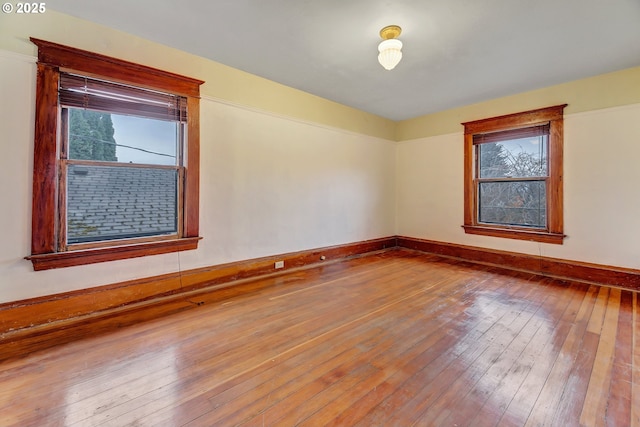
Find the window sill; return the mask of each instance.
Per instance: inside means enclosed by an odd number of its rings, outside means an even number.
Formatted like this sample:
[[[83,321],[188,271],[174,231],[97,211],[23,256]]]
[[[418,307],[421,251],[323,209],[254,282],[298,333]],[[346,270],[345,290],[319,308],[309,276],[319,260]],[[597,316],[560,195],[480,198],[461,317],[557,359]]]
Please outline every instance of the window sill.
[[[200,237],[185,238],[129,245],[71,251],[27,256],[24,258],[32,262],[34,270],[36,271],[82,265],[147,256],[197,249]]]
[[[563,240],[566,236],[563,234],[533,230],[513,229],[482,226],[463,225],[466,234],[472,234],[506,238],[554,244],[563,244]]]

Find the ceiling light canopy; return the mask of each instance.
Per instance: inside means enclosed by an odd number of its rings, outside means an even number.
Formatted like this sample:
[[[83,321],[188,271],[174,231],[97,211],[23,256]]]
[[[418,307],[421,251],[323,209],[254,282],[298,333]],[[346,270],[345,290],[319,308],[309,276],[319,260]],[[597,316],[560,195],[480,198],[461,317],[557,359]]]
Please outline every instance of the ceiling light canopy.
[[[387,70],[392,70],[400,61],[402,57],[402,42],[396,38],[401,34],[401,28],[395,25],[391,25],[383,28],[380,32],[380,36],[384,39],[378,46],[379,53],[378,58],[379,63]]]

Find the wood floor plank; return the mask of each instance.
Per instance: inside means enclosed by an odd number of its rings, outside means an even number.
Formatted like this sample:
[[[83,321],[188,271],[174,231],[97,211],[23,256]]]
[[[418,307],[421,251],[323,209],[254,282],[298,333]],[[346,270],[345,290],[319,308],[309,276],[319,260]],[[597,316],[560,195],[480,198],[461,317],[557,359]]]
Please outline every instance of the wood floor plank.
[[[347,426],[345,417],[338,421],[340,415],[350,407],[360,407],[363,397],[384,384],[392,384],[391,377],[399,373],[404,374],[411,371],[413,366],[422,366],[427,361],[423,358],[428,350],[432,350],[430,357],[434,358],[438,348],[446,348],[446,341],[454,337],[442,334],[443,327],[447,327],[455,318],[447,316],[446,318],[440,318],[438,324],[421,323],[420,327],[403,334],[402,346],[394,347],[393,352],[386,352],[378,357],[371,359],[370,364],[379,369],[379,373],[365,378],[349,390],[345,391],[341,396],[328,402],[311,416],[307,418],[299,425],[303,426],[326,425],[337,422]],[[430,330],[434,333],[421,332]],[[353,422],[353,418],[349,423]]]
[[[523,386],[536,362],[542,355],[542,351],[549,340],[548,328],[549,324],[547,316],[539,316],[532,321],[540,323],[540,327],[535,329],[535,335],[526,342],[526,346],[518,356],[509,370],[487,398],[486,402],[480,410],[469,416],[473,419],[472,424],[478,426],[492,426],[497,424],[496,420],[500,420],[506,412],[518,390]],[[586,307],[585,300],[581,291],[587,287],[580,285],[572,285],[573,295],[560,318],[560,322],[570,322],[585,317],[582,313]],[[542,305],[537,308],[536,314],[539,314],[540,310],[545,310],[551,305],[551,301],[545,300]],[[556,307],[561,308],[560,298]],[[520,420],[517,424],[524,424]],[[526,336],[519,339],[527,339]]]
[[[552,294],[547,305],[553,308],[546,317],[548,321],[546,328],[542,331],[546,336],[546,340],[529,358],[530,363],[527,367],[527,374],[523,382],[516,392],[496,425],[500,426],[525,425],[531,413],[535,411],[540,396],[554,367],[563,345],[569,335],[574,336],[579,332],[579,326],[570,322],[561,321],[560,313],[570,313],[566,308],[567,300],[558,292]],[[579,292],[577,296],[583,300],[576,316],[578,325],[581,319],[589,319],[593,309],[594,300],[585,298],[583,293]],[[573,298],[577,298],[574,293]]]
[[[377,408],[360,421],[357,425],[409,425],[416,420],[412,416],[418,416],[445,392],[455,380],[459,378],[466,368],[496,340],[499,340],[504,331],[503,318],[506,314],[502,298],[484,298],[479,302],[475,299],[474,304],[466,313],[473,317],[470,319],[462,318],[463,323],[459,327],[464,333],[459,343],[446,351],[442,351],[439,357],[406,380],[397,391],[390,396]],[[519,281],[517,286],[512,286],[508,291],[513,294],[522,289],[524,281]],[[492,281],[488,281],[484,283],[484,289],[489,289]],[[464,327],[466,320],[475,327],[469,328]],[[447,388],[443,388],[440,384],[447,384]],[[387,408],[394,408],[394,411],[388,411]],[[501,296],[507,297],[508,293]]]
[[[493,392],[497,389],[528,343],[539,329],[544,321],[534,317],[544,299],[540,300],[529,294],[525,297],[528,304],[510,307],[508,314],[501,320],[513,319],[502,335],[502,340],[494,342],[479,358],[474,361],[472,368],[466,371],[463,377],[465,381],[456,381],[448,389],[419,419],[419,424],[426,425],[432,423],[436,425],[454,425],[463,423],[473,419]],[[454,413],[447,403],[455,396],[460,399],[460,403]]]
[[[372,387],[369,393],[337,416],[333,421],[327,420],[327,425],[352,425],[357,422],[363,425],[375,425],[377,420],[382,418],[407,397],[407,381],[414,376],[419,376],[429,372],[436,374],[451,355],[463,353],[484,331],[480,332],[477,330],[469,331],[453,325],[445,334],[441,329],[439,334],[434,336],[439,339],[414,358],[398,369],[381,383]],[[491,312],[491,308],[487,306],[487,313]],[[424,376],[423,381],[428,381]]]
[[[172,388],[167,388],[153,393],[142,396],[142,398],[132,402],[125,406],[117,408],[118,413],[111,412],[103,415],[110,418],[127,417],[127,414],[135,411],[136,414],[145,413],[155,413],[158,405],[163,406],[166,399],[176,399],[172,392]],[[227,375],[220,371],[219,368],[220,363],[227,359],[236,360],[232,352],[230,354],[218,359],[216,367],[217,368],[217,375],[224,378]],[[185,396],[180,400],[192,398],[183,389],[181,392],[181,396]],[[259,351],[255,352],[250,353],[255,353],[258,361],[259,362],[261,357]],[[303,324],[298,323],[293,326],[296,329],[300,329]],[[322,322],[305,322],[309,324],[313,324],[322,325]],[[371,316],[374,312],[368,311],[366,316]],[[238,364],[234,364],[233,369],[238,369]],[[249,366],[254,366],[250,363],[256,363],[249,360]],[[411,285],[412,282],[407,282],[406,285]],[[331,324],[325,324],[323,328]],[[286,332],[286,329],[278,332]],[[242,351],[248,351],[245,347]],[[264,365],[264,363],[259,363],[257,365]],[[344,317],[343,316],[342,321],[348,317]],[[361,301],[366,301],[366,299],[361,299]],[[270,347],[270,351],[275,350]],[[318,310],[317,306],[313,309]],[[384,276],[377,275],[380,277],[386,277]],[[271,340],[273,344],[275,340]],[[333,299],[329,299],[331,302]],[[300,306],[298,303],[298,309]],[[269,356],[270,359],[273,356]]]
[[[494,425],[503,415],[516,391],[520,389],[540,354],[529,343],[536,338],[538,348],[544,348],[544,344],[548,338],[547,321],[546,316],[530,318],[527,325],[514,339],[512,343],[489,368],[486,375],[478,382],[479,387],[472,390],[470,394],[475,394],[474,399],[468,399],[470,403],[464,403],[461,409],[451,413],[446,422],[455,424],[462,423],[471,418],[473,425]],[[537,306],[534,315],[551,307],[555,307],[559,316],[559,323],[572,321],[581,299],[579,289],[575,288],[571,299],[558,298],[554,306],[552,298],[545,300],[542,306]],[[533,355],[526,354],[524,350],[533,351]]]
[[[559,350],[543,386],[536,400],[535,405],[528,418],[525,426],[552,425],[552,421],[558,405],[561,400],[565,385],[569,379],[572,367],[575,366],[576,359],[583,339],[584,331],[580,325],[580,319],[575,320],[576,313],[572,314],[572,310],[569,307],[567,311],[569,317],[563,319],[563,323],[571,325]]]
[[[503,375],[499,371],[492,377],[485,374],[488,379],[488,384],[483,384],[484,389],[477,386],[473,389],[475,393],[485,393],[484,399],[479,398],[473,401],[479,404],[471,406],[465,402],[467,420],[472,420],[472,424],[477,427],[488,426],[494,426],[503,415],[516,392],[524,381],[539,353],[537,350],[543,347],[548,338],[545,328],[545,320],[533,318],[527,325],[529,332],[517,337],[522,341],[519,345],[525,345],[522,350],[513,360],[508,370],[504,368]],[[457,412],[450,419],[460,419]],[[503,360],[507,360],[505,356],[501,355]],[[458,421],[459,424],[465,421]],[[534,334],[529,337],[529,333]]]
[[[268,401],[270,405],[263,407],[263,411],[257,410],[261,413],[260,418],[263,419],[273,416],[274,413],[284,416],[286,411],[280,407],[271,408],[279,403],[282,399],[282,395],[288,396],[295,392],[298,399],[302,392],[296,388],[292,389],[289,387],[284,388],[272,388]],[[215,419],[208,417],[198,420],[198,423],[203,423],[208,424],[216,421],[223,422],[226,424],[232,424],[242,420],[227,418],[223,420],[218,420],[217,418],[220,414],[220,412],[216,410]],[[418,303],[418,307],[421,305],[420,301],[415,299],[411,294],[409,297],[405,297],[396,302],[399,303],[403,301],[401,300],[407,301],[407,305],[404,305],[404,309],[410,309],[412,305]],[[374,347],[362,357],[377,358],[380,351],[380,345]],[[406,326],[409,329],[419,330],[414,322],[419,321],[414,318],[411,324]],[[394,329],[399,328],[396,332],[402,334],[402,322],[398,322],[396,318],[396,324]],[[247,412],[250,412],[247,407],[243,406],[242,416],[246,417]],[[411,340],[404,340],[402,345],[396,347],[401,348],[406,345],[411,343]],[[250,399],[255,399],[255,392],[253,392],[247,397]],[[416,338],[428,337],[428,334],[421,334]],[[339,366],[340,371],[344,373],[345,369],[344,366]],[[256,406],[261,406],[265,402],[258,402]],[[420,291],[415,294],[424,294],[424,292]],[[263,415],[262,412],[265,412],[268,411],[267,415]],[[322,381],[320,378],[313,381]],[[303,380],[298,383],[304,384]],[[432,329],[435,325],[431,325]],[[376,353],[372,353],[373,349]],[[286,404],[290,406],[290,402]],[[385,346],[384,348],[389,348]],[[369,316],[370,319],[373,319]]]
[[[614,347],[613,363],[609,391],[609,400],[606,406],[606,425],[613,427],[622,421],[627,420],[629,425],[631,424],[632,374],[632,362],[633,350],[632,346],[633,338],[632,293],[628,291],[621,291],[620,302],[620,310],[618,315],[617,334],[615,338]]]
[[[597,334],[600,334],[602,327],[608,301],[610,289],[606,287],[601,287],[599,291],[597,300],[593,308],[592,314],[586,331]]]
[[[140,368],[140,364],[135,362],[137,362],[136,358],[132,358],[129,362],[135,365],[137,370],[141,371],[141,374],[144,375],[146,370]],[[153,362],[153,359],[149,359],[145,353],[143,356],[146,361],[145,366],[151,366],[156,367],[158,364]],[[110,359],[108,364],[113,367],[117,366],[114,363],[118,361]],[[52,391],[51,389],[44,387],[40,390],[43,390],[43,393],[48,393]],[[149,353],[154,356],[153,357],[157,358],[158,354],[162,354],[162,352],[153,352],[153,351]],[[160,332],[163,336],[167,335],[165,330],[164,332],[162,328],[159,328],[158,332]],[[96,383],[99,384],[104,380],[98,377],[97,377]],[[84,387],[85,390],[89,390],[92,388],[90,384],[88,387]],[[81,352],[84,357],[86,354],[86,350]],[[68,372],[76,372],[70,369]],[[74,393],[77,394],[82,395],[85,393]],[[115,375],[116,378],[120,377],[119,375]],[[162,347],[162,342],[161,344],[158,348]],[[249,315],[244,317],[250,317]],[[144,346],[138,346],[141,348]],[[117,369],[115,369],[115,370],[117,374]],[[98,372],[102,372],[99,369]],[[120,338],[127,339],[122,337]]]
[[[345,357],[331,359],[329,364],[321,364],[293,378],[285,376],[286,382],[274,381],[266,384],[263,388],[253,389],[219,407],[216,407],[216,411],[196,421],[194,425],[213,422],[218,422],[230,425],[245,421],[255,416],[266,419],[270,417],[277,418],[286,414],[287,408],[294,408],[299,405],[303,397],[311,398],[330,385],[341,380],[352,371],[360,368],[367,357],[363,351],[352,348]],[[365,343],[365,347],[372,347],[374,355],[388,348],[393,345],[393,340],[381,338],[381,333],[368,343]],[[211,403],[215,405],[219,405],[220,400],[212,398]],[[243,408],[239,412],[238,408]]]
[[[262,341],[236,334],[229,338],[223,335],[223,331],[216,331],[221,335],[224,351],[223,355],[215,346],[197,354],[197,358],[206,360],[215,359],[216,363],[212,366],[211,370],[219,378],[227,378],[252,367],[266,363],[270,359],[281,353],[282,349],[289,349],[299,336],[303,338],[308,334],[318,335],[334,324],[318,322],[317,319],[323,317],[327,304],[334,304],[331,300],[323,297],[321,301],[315,300],[314,306],[301,306],[307,310],[299,310],[299,316],[283,318],[282,311],[273,306],[266,317],[262,315],[262,323],[253,326],[254,335],[268,335],[264,331],[271,329],[278,331],[278,338],[272,337],[267,353],[262,348]],[[163,386],[151,393],[146,393],[135,396],[124,405],[115,406],[99,414],[106,419],[116,419],[134,411],[138,414],[156,412],[158,405],[163,406],[166,399],[174,399],[174,386]],[[186,364],[187,376],[190,367],[196,367],[195,375],[200,376],[207,375],[206,366],[192,362]],[[237,363],[237,352],[250,353],[252,357],[247,358],[241,363]],[[342,316],[335,316],[339,319],[347,318],[346,314]],[[274,317],[280,320],[276,322],[269,321]],[[273,304],[283,304],[283,300],[279,300]],[[352,311],[348,315],[355,315]],[[306,330],[307,326],[313,329]]]
[[[229,287],[193,294],[186,300],[127,311],[13,343],[0,349],[0,426],[79,426],[320,426],[527,426],[640,426],[640,301],[637,293],[534,276],[408,250],[391,250],[318,267],[240,282]],[[59,345],[37,352],[38,342],[53,344],[59,339]]]
[[[576,320],[568,334],[575,337],[577,341],[582,336],[576,356],[570,369],[566,368],[569,373],[562,392],[562,396],[556,403],[556,407],[551,424],[564,423],[570,420],[576,423],[579,419],[587,389],[600,336],[586,330],[592,313],[594,301],[598,293],[597,287],[591,285],[584,298],[580,308],[576,316]]]
[[[620,309],[620,299],[621,291],[618,289],[611,289],[609,299],[607,304],[598,347],[595,358],[586,395],[582,412],[580,418],[580,422],[585,425],[598,426],[604,425],[607,405],[609,398],[608,393],[603,393],[603,390],[609,390],[613,363],[613,357],[615,349],[618,320],[618,316]]]

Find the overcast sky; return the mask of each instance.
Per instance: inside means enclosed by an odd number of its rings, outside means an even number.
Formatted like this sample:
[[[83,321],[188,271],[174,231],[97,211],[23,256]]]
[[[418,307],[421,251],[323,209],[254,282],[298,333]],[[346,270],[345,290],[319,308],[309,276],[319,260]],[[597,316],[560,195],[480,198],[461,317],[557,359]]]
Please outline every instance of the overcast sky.
[[[535,154],[540,158],[546,157],[545,145],[541,143],[541,137],[535,137],[531,138],[523,138],[507,141],[500,142],[504,149],[510,152],[512,155],[517,156],[518,153],[523,152]]]
[[[112,114],[112,120],[115,132],[114,137],[117,145],[116,154],[119,162],[125,162],[167,165],[175,165],[176,159],[176,146],[177,124],[173,122],[121,115]]]

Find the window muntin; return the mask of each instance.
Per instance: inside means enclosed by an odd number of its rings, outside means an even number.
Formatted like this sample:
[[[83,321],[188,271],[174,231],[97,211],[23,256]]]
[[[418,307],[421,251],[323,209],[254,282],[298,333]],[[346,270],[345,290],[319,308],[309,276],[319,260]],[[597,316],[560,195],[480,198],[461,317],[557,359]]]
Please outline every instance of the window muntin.
[[[541,109],[464,123],[465,129],[464,229],[466,233],[494,236],[561,244],[564,237],[562,213],[563,111],[565,104]]]

